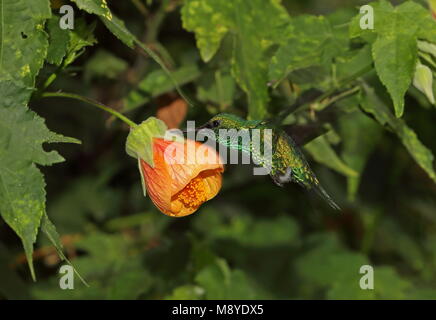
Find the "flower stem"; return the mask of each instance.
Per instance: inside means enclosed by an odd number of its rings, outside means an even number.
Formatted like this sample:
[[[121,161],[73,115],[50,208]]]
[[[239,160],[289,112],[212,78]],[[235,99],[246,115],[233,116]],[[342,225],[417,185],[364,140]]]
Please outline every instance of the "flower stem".
[[[46,92],[41,95],[41,97],[61,97],[73,99],[78,100],[98,108],[111,114],[120,120],[127,124],[132,128],[136,127],[138,125],[120,113],[111,108],[91,99],[83,96],[71,93],[59,92]]]

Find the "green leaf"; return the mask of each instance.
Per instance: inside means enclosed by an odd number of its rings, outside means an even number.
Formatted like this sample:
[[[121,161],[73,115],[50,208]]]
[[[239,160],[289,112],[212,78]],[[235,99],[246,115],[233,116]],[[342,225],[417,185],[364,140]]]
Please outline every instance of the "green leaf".
[[[26,105],[31,97],[32,92],[32,88],[20,86],[15,83],[11,81],[0,81],[0,91],[2,98],[1,104],[2,108],[5,106],[12,106],[16,107],[17,106]]]
[[[181,97],[190,104],[192,104],[180,88],[178,83],[160,57],[152,50],[137,39],[125,26],[124,22],[112,14],[107,5],[106,0],[71,0],[76,3],[79,8],[91,14],[96,14],[110,31],[113,34],[127,46],[133,49],[135,43],[137,45],[143,50],[160,66],[171,80]]]
[[[368,265],[368,258],[359,253],[352,252],[341,247],[337,241],[332,241],[331,235],[327,234],[321,234],[316,238],[312,236],[310,240],[312,249],[300,256],[296,262],[296,269],[297,273],[305,282],[306,286],[312,284],[316,290],[323,289],[327,289],[327,297],[330,299],[370,299],[374,298],[374,293],[370,290],[361,290],[359,282],[362,275],[359,272],[362,265]]]
[[[156,137],[163,137],[165,133],[168,128],[163,121],[154,117],[150,117],[134,128],[132,128],[127,138],[126,143],[126,150],[127,154],[134,158],[143,160],[153,167],[154,166],[153,153],[153,145],[152,140]]]
[[[49,45],[47,55],[47,61],[52,64],[59,66],[62,62],[64,57],[66,56],[70,39],[70,32],[68,29],[64,30],[65,29],[60,28],[59,24],[60,18],[57,16],[53,16],[49,21],[48,19],[47,28],[49,36]]]
[[[245,273],[240,270],[231,270],[225,260],[218,258],[214,264],[208,266],[198,273],[194,280],[205,290],[207,299],[221,300],[224,299],[252,299],[261,298],[262,294],[256,287],[252,281],[247,277]]]
[[[242,215],[233,218],[228,224],[215,224],[213,230],[208,231],[208,236],[217,239],[232,239],[246,246],[258,247],[258,248],[293,244],[297,242],[299,236],[298,227],[294,220],[288,217],[282,216],[265,220],[253,220],[248,216]]]
[[[67,54],[63,65],[68,65],[72,63],[76,59],[84,52],[84,48],[88,46],[93,46],[97,42],[93,34],[96,24],[94,23],[87,25],[83,19],[76,19],[75,24],[75,28],[71,31],[70,36],[70,40],[68,44],[67,50]]]
[[[325,17],[319,16],[302,15],[293,19],[287,30],[286,41],[280,47],[272,59],[269,69],[269,80],[278,83],[291,72],[297,69],[305,68],[311,66],[320,64],[322,61],[324,47],[328,38],[332,36],[330,23]]]
[[[75,285],[74,290],[59,290],[58,277],[51,278],[50,283],[39,282],[32,287],[32,292],[35,297],[41,299],[135,299],[148,290],[153,283],[153,279],[145,268],[142,262],[142,256],[138,255],[141,251],[136,250],[129,239],[119,235],[112,235],[95,232],[84,236],[74,245],[84,253],[74,260],[77,267],[90,282],[90,287]]]
[[[35,82],[35,78],[37,74],[42,66],[47,53],[48,44],[47,35],[44,30],[44,24],[45,20],[51,17],[50,3],[49,0],[0,0],[0,81],[8,80],[12,80],[20,84],[25,87],[33,87]]]
[[[268,52],[274,43],[278,43],[283,33],[282,27],[289,21],[289,17],[285,9],[280,5],[280,1],[272,0],[254,0],[250,1],[240,0],[231,1],[223,0],[187,0],[182,10],[182,19],[184,28],[195,33],[198,47],[204,61],[209,62],[217,51],[224,36],[229,33],[233,36],[234,48],[231,62],[233,75],[242,89],[247,93],[249,102],[249,117],[256,119],[263,119],[267,113],[267,105],[269,98],[267,90],[268,76]]]
[[[89,13],[97,15],[102,21],[109,30],[120,40],[129,47],[132,48],[135,41],[135,37],[125,28],[124,22],[112,14],[112,13],[108,7],[106,0],[71,0],[76,3],[79,8]]]
[[[361,16],[357,15],[352,21],[350,27],[350,36],[354,37],[366,35],[370,33],[378,35],[372,46],[372,53],[376,71],[381,81],[386,87],[393,100],[394,104],[395,113],[397,117],[401,117],[404,110],[404,96],[412,81],[415,70],[417,58],[417,39],[424,39],[430,41],[436,41],[436,25],[432,19],[429,10],[425,9],[420,5],[409,0],[394,8],[389,2],[384,0],[377,3],[370,4],[374,9],[375,25],[374,30],[362,30],[359,24]]]
[[[128,265],[130,259],[133,264],[138,263],[134,254],[129,257],[127,249],[129,248],[129,241],[121,236],[119,235],[112,235],[95,232],[83,238],[76,244],[79,249],[84,250],[87,254],[74,261],[78,269],[80,269],[83,274],[92,281],[98,278],[103,278],[110,272],[117,273],[122,268]],[[97,264],[99,268],[95,268]]]
[[[394,254],[402,259],[404,263],[410,266],[414,271],[423,272],[427,264],[425,253],[419,242],[414,238],[412,234],[408,233],[407,229],[402,227],[395,218],[384,217],[377,221],[376,237],[374,241],[379,244],[374,249],[374,254],[381,255],[390,255]]]
[[[343,160],[339,158],[337,154],[325,137],[325,135],[322,135],[304,146],[305,150],[307,150],[316,161],[348,177],[354,178],[358,176],[357,172],[346,164]]]
[[[432,180],[436,182],[436,174],[434,170],[433,163],[434,157],[431,151],[420,142],[415,132],[407,126],[404,121],[395,117],[390,110],[376,94],[373,89],[364,84],[363,87],[365,93],[362,97],[361,106],[367,112],[374,115],[374,116],[381,125],[387,124],[392,129],[402,142],[411,155],[422,169],[424,169]]]
[[[120,40],[126,45],[131,48],[133,48],[135,40],[136,40],[134,35],[130,33],[130,32],[125,26],[124,22],[115,16],[113,14],[111,18],[110,18],[106,16],[101,17],[102,21],[109,30]]]
[[[432,43],[424,41],[418,41],[418,49],[422,52],[427,53],[433,56],[434,57],[436,57],[436,45]]]
[[[379,299],[405,299],[407,290],[411,285],[409,282],[403,279],[397,274],[396,270],[389,266],[383,266],[379,267],[374,267],[374,290],[376,294]]]
[[[341,157],[349,167],[358,173],[357,177],[347,177],[348,185],[348,196],[351,202],[354,200],[360,181],[360,177],[369,156],[371,154],[379,140],[382,129],[375,121],[368,117],[360,111],[355,111],[339,119],[340,134],[342,139],[342,150]]]
[[[229,17],[229,13],[232,9],[232,3],[221,1],[203,1],[189,0],[184,3],[182,10],[182,17],[183,27],[187,30],[195,33],[197,44],[202,58],[205,62],[209,62],[219,49],[222,40],[229,30],[231,22]]]
[[[349,33],[351,38],[362,36],[363,37],[376,33],[381,34],[390,32],[392,28],[396,26],[401,29],[408,27],[410,32],[416,33],[418,38],[427,40],[431,42],[435,42],[436,30],[436,26],[430,11],[417,3],[412,1],[406,1],[395,8],[389,1],[383,0],[376,2],[372,2],[368,4],[374,9],[374,29],[362,29],[360,26],[360,20],[363,14],[359,14],[354,17],[350,23]]]
[[[17,234],[22,240],[33,278],[34,276],[32,261],[33,244],[35,241],[42,218],[45,213],[45,184],[43,176],[35,165],[50,165],[65,160],[55,151],[45,152],[42,145],[47,142],[70,142],[79,143],[75,139],[64,137],[49,131],[45,125],[44,120],[31,111],[23,104],[29,97],[29,92],[25,93],[10,82],[0,82],[0,94],[5,97],[0,106],[0,214],[6,222]]]
[[[435,102],[433,90],[433,75],[431,69],[425,65],[424,65],[419,62],[417,64],[413,81],[413,85],[424,94],[433,105]]]
[[[89,218],[98,222],[103,221],[119,212],[120,208],[120,195],[110,187],[108,181],[113,176],[105,174],[105,176],[92,175],[88,176],[80,176],[70,182],[62,193],[50,202],[48,206],[48,213],[60,232],[68,234],[74,233],[78,233],[85,228]],[[111,170],[107,166],[106,169]]]
[[[204,289],[198,286],[192,285],[186,285],[175,288],[171,294],[164,299],[168,300],[200,300],[204,294]]]
[[[112,15],[107,5],[107,4],[106,0],[73,0],[77,5],[80,9],[87,11],[88,13],[95,14],[101,16],[103,16],[109,19],[113,16]]]
[[[393,27],[390,33],[385,35],[379,36],[373,46],[373,57],[377,73],[381,81],[386,87],[392,98],[394,103],[395,113],[397,117],[401,117],[404,110],[404,96],[412,81],[417,59],[417,40],[415,36],[409,32],[400,32],[403,30]]]
[[[125,112],[133,110],[147,103],[153,98],[158,96],[175,88],[174,81],[173,82],[165,71],[160,69],[151,72],[142,80],[141,80],[136,88],[130,92],[128,94],[123,100],[124,106],[123,111]],[[173,78],[179,85],[183,85],[197,79],[200,75],[200,71],[196,65],[189,65],[183,66],[173,72],[172,73]]]
[[[128,63],[122,59],[105,50],[100,49],[89,59],[85,65],[84,79],[88,82],[95,77],[105,77],[109,79],[116,79],[121,73],[127,69]]]
[[[119,272],[119,274],[115,277],[113,277],[108,287],[107,299],[116,300],[129,300],[136,299],[143,293],[147,291],[150,287],[152,283],[152,278],[148,271],[144,270],[144,269],[140,264],[138,260],[134,260],[126,263]]]
[[[351,52],[350,53],[351,57],[342,57],[341,59],[337,59],[337,77],[341,80],[346,79],[352,77],[363,69],[371,66],[373,62],[371,54],[371,48],[368,44],[362,48]]]
[[[205,241],[201,241],[190,233],[190,240],[192,248],[190,255],[190,260],[192,263],[192,268],[195,273],[197,273],[206,267],[215,263],[217,258],[210,248],[209,243]]]
[[[86,282],[79,273],[66,256],[64,255],[63,250],[63,246],[59,235],[54,224],[50,221],[46,213],[44,213],[44,214],[41,221],[41,230],[45,233],[49,240],[55,248],[61,260],[65,261],[70,265],[73,267],[74,271],[81,281],[87,286],[89,285]]]
[[[63,253],[63,248],[60,237],[54,225],[49,219],[46,213],[42,216],[41,229],[46,235],[57,251],[62,260],[66,260],[66,258],[64,254]]]
[[[229,73],[224,73],[218,70],[212,74],[208,74],[200,79],[197,90],[197,98],[201,101],[206,103],[210,102],[214,103],[219,106],[221,111],[225,109],[232,104],[235,91],[235,82]]]

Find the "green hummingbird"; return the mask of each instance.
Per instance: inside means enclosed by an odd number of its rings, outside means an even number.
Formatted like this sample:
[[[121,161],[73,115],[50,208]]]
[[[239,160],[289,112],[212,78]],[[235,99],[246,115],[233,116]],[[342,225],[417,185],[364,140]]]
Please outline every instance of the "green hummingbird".
[[[225,113],[221,113],[210,119],[207,123],[200,127],[196,128],[196,131],[205,128],[212,130],[215,134],[214,139],[220,144],[227,147],[251,154],[255,163],[268,168],[270,176],[277,185],[282,187],[286,183],[291,182],[295,182],[310,191],[313,191],[328,203],[333,209],[340,210],[340,208],[332,199],[320,184],[318,179],[310,167],[303,153],[291,137],[282,129],[269,125],[268,121],[258,120],[246,120],[232,114]],[[243,143],[235,131],[240,130],[251,130],[254,129],[260,129],[260,145],[267,143],[263,132],[266,128],[271,130],[272,139],[268,139],[272,142],[270,157],[265,157],[264,154],[265,147],[256,147],[250,142],[249,144]],[[228,133],[233,128],[233,134],[227,135],[220,134],[220,129],[226,129]]]

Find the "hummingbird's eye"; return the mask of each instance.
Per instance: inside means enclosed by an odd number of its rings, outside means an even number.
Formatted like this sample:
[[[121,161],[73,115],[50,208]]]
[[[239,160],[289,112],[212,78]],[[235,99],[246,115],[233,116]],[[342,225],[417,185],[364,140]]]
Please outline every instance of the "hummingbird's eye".
[[[220,125],[220,121],[218,120],[214,120],[212,123],[212,127],[218,127]]]

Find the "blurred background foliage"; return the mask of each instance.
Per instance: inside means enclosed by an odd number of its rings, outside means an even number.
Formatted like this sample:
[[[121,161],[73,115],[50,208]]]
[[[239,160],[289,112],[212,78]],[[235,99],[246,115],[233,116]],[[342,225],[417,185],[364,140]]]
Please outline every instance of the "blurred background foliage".
[[[288,299],[432,299],[436,298],[436,185],[417,164],[394,133],[384,130],[374,120],[349,111],[359,103],[354,95],[337,103],[342,111],[334,113],[329,133],[306,146],[309,161],[325,187],[343,208],[343,213],[334,212],[296,186],[276,187],[268,177],[253,176],[250,167],[233,165],[226,166],[222,190],[216,198],[205,204],[193,215],[179,219],[170,218],[157,211],[149,199],[143,197],[136,163],[123,151],[128,128],[108,116],[77,101],[56,99],[32,99],[31,108],[45,119],[49,129],[81,140],[83,145],[61,145],[55,147],[68,161],[49,168],[42,168],[47,184],[47,213],[59,232],[67,256],[91,287],[85,287],[76,276],[75,290],[60,290],[58,270],[62,262],[46,237],[40,234],[34,254],[37,282],[31,281],[19,238],[0,220],[0,298],[11,299]],[[88,39],[91,45],[52,83],[51,92],[61,89],[91,97],[125,113],[137,123],[155,114],[171,127],[183,126],[185,118],[202,123],[221,110],[245,116],[249,110],[245,93],[236,82],[231,70],[233,42],[225,35],[215,56],[207,63],[203,62],[193,34],[183,28],[181,18],[182,0],[127,0],[107,2],[112,11],[126,23],[126,27],[158,54],[173,73],[175,79],[197,106],[191,108],[179,96],[163,70],[139,50],[131,50],[121,43],[93,16],[76,9],[76,19],[87,25],[95,23],[94,39]],[[435,127],[436,113],[434,108],[419,91],[411,87],[406,96],[406,111],[403,118],[427,148],[436,153]],[[282,4],[293,17],[303,14],[324,15],[337,26],[345,23],[358,13],[358,6],[368,2],[344,0],[283,0]],[[329,87],[331,73],[316,67],[305,68],[304,61],[301,69],[288,75],[289,83],[295,83],[302,91],[315,85],[321,91]],[[285,84],[264,92],[270,96],[268,115],[261,109],[253,112],[261,117],[273,116],[295,102],[295,93]],[[370,264],[375,269],[375,290],[360,290],[360,266]],[[260,11],[267,18],[246,28],[250,36],[253,30],[268,33],[275,17]],[[365,78],[378,92],[384,89],[373,73]],[[38,79],[42,82],[56,67],[47,63]],[[258,59],[258,52],[247,51],[242,59]],[[335,70],[339,74],[352,73],[346,65]],[[387,105],[391,105],[388,94],[379,95]],[[248,88],[257,85],[250,78],[245,80]],[[55,9],[68,1],[52,1]],[[319,52],[309,46],[316,60]],[[362,172],[360,178],[355,175],[355,168]],[[349,32],[346,26],[337,32]],[[355,64],[365,63],[365,56]],[[286,121],[293,124],[292,114]],[[306,113],[317,113],[316,108]]]

